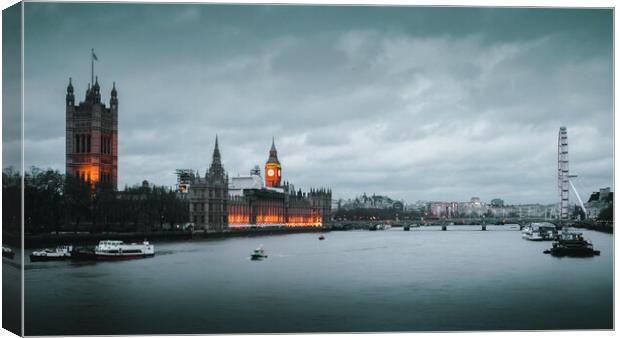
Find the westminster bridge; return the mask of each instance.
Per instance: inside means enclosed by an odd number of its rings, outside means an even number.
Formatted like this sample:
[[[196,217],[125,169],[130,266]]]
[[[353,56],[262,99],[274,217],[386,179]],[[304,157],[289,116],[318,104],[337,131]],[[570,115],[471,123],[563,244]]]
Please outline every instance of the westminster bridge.
[[[506,230],[522,230],[524,226],[533,223],[547,222],[553,224],[557,227],[568,226],[595,230],[607,232],[613,232],[613,224],[609,222],[596,222],[588,221],[584,222],[572,221],[561,221],[556,219],[534,218],[498,218],[487,217],[483,218],[462,218],[440,219],[430,219],[422,221],[400,220],[349,220],[333,221],[326,225],[326,228],[333,230],[367,230],[375,228],[379,225],[387,224],[393,227],[407,227],[414,228],[430,226],[440,226],[442,230],[449,230],[457,228],[464,225],[471,226],[479,226],[481,230],[486,230],[487,226],[508,225],[513,225],[513,227],[507,227]]]

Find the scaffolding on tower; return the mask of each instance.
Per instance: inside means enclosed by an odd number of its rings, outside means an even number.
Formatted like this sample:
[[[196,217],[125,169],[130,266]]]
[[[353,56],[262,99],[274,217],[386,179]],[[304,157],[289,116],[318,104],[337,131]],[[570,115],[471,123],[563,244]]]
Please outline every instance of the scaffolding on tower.
[[[194,171],[191,169],[178,169],[174,172],[177,176],[177,192],[184,194],[189,192],[189,188],[193,179],[194,175]]]

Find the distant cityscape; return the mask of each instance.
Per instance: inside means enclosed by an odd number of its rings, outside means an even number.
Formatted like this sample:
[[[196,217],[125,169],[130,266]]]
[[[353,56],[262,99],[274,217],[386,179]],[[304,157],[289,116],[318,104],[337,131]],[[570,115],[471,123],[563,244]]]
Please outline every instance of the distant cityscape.
[[[486,217],[501,218],[531,218],[558,219],[558,204],[541,204],[537,203],[529,204],[506,204],[502,198],[495,198],[487,202],[483,201],[478,197],[471,197],[469,201],[464,202],[458,201],[429,201],[419,200],[413,203],[407,203],[402,200],[393,199],[387,196],[374,194],[370,195],[365,194],[351,199],[338,199],[333,201],[332,209],[350,211],[358,209],[370,209],[393,210],[402,214],[417,215],[420,220],[429,219],[445,219],[473,217],[478,218]],[[577,204],[570,205],[571,219],[608,220],[613,212],[613,192],[607,187],[591,193],[585,205],[588,214],[584,214]]]

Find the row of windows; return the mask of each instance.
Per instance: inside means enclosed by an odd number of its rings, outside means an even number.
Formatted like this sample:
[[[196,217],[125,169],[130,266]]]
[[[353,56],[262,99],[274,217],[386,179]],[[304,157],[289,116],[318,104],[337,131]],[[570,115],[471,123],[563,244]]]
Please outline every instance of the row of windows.
[[[205,211],[208,209],[204,207],[206,206],[206,205],[202,203],[194,203],[194,207],[193,210],[196,211]],[[211,208],[212,211],[220,211],[224,210],[224,208],[222,204],[212,204],[210,208]]]
[[[91,134],[76,134],[74,139],[73,148],[73,153],[91,153]],[[101,136],[101,154],[112,154],[112,146],[111,137],[107,136]]]
[[[92,180],[91,179],[91,177],[90,172],[85,171],[81,171],[77,170],[76,172],[76,176],[83,180],[88,181]]]
[[[77,170],[76,172],[76,176],[85,181],[90,181],[95,178],[90,176],[91,175],[90,171],[83,171]],[[111,183],[112,180],[112,176],[110,172],[101,172],[100,175],[99,180],[103,183]]]
[[[226,193],[225,193],[223,189],[209,189],[208,192],[208,197],[224,197]],[[205,196],[205,191],[203,190],[199,192],[195,191],[198,189],[194,189],[193,192],[193,194],[199,197],[204,198]]]
[[[74,153],[90,153],[91,151],[91,135],[89,134],[77,134],[75,135],[74,146],[74,150],[73,148]]]
[[[193,218],[193,222],[199,224],[204,224],[206,220],[205,216],[203,215],[199,216],[194,216]],[[209,223],[213,224],[215,219],[214,215],[210,214],[208,216]]]
[[[100,151],[104,154],[111,154],[112,152],[111,142],[111,138],[106,136],[102,136],[101,147],[102,151]]]
[[[102,183],[111,183],[112,181],[112,176],[110,172],[102,172],[100,176],[101,176],[100,179]]]

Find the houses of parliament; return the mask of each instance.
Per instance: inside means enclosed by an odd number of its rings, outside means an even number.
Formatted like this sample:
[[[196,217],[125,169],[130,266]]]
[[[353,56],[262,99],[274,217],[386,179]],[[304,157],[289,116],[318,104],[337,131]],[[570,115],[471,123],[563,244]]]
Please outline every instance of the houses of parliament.
[[[216,136],[211,165],[202,178],[198,172],[191,173],[188,178],[188,194],[190,213],[190,220],[199,228],[214,231],[220,231],[230,228],[239,228],[273,226],[298,227],[321,226],[327,222],[331,211],[331,189],[312,189],[306,193],[296,189],[288,182],[282,182],[282,168],[277,156],[277,151],[273,139],[267,162],[265,166],[265,177],[263,182],[259,167],[255,165],[248,176],[229,177],[222,166],[218,140]]]
[[[188,200],[190,220],[198,228],[215,231],[221,231],[229,228],[263,226],[321,226],[327,221],[331,210],[331,189],[312,189],[305,193],[288,182],[282,180],[282,167],[279,161],[274,139],[264,168],[265,177],[263,181],[259,166],[252,168],[248,176],[229,177],[223,168],[217,136],[211,162],[203,177],[197,172],[188,175],[184,189],[178,192]],[[91,76],[92,85],[88,84],[83,101],[76,104],[75,91],[70,77],[66,91],[66,174],[84,180],[94,185],[105,185],[117,191],[118,177],[118,95],[114,82],[111,89],[108,107],[102,100],[101,89],[93,68]]]

